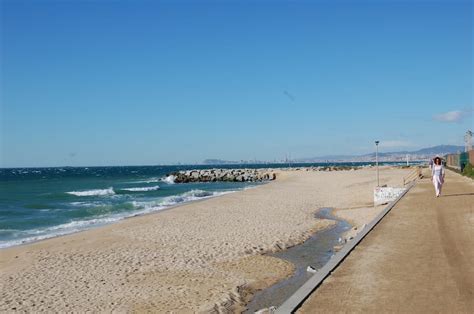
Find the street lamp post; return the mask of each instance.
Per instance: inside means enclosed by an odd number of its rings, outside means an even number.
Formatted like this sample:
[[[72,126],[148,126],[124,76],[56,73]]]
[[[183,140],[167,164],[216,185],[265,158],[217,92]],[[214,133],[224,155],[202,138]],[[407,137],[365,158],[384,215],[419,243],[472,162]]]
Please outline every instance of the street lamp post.
[[[380,186],[379,181],[379,173],[378,156],[378,147],[379,141],[377,141],[379,140],[375,141],[376,149],[376,165],[377,181],[377,187],[379,187]]]

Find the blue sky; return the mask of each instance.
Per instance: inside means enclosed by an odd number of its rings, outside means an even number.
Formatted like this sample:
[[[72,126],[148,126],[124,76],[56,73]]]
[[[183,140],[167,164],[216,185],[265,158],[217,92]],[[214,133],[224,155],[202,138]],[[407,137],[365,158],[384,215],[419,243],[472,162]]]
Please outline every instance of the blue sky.
[[[465,131],[473,126],[473,4],[469,1],[179,1],[17,1],[1,0],[1,143],[0,166],[131,165],[167,163],[195,163],[207,158],[281,160],[287,153],[296,158],[322,155],[367,153],[373,150],[373,140],[380,139],[382,151],[414,149],[442,144],[461,144]]]

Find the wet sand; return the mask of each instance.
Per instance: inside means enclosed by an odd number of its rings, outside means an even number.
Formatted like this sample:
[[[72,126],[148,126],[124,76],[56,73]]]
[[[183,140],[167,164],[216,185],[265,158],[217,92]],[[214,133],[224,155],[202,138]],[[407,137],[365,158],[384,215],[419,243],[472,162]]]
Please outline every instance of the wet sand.
[[[371,206],[375,174],[374,169],[363,169],[358,171],[314,172],[296,171],[279,173],[276,181],[256,188],[181,206],[159,213],[128,219],[115,224],[79,233],[25,245],[0,251],[0,311],[158,311],[199,312],[213,310],[239,310],[256,290],[268,287],[293,273],[294,267],[291,263],[262,253],[275,252],[300,243],[309,238],[314,232],[325,228],[331,222],[315,218],[314,213],[321,207],[345,208]],[[384,168],[381,172],[382,184],[401,185],[403,176],[410,170]]]

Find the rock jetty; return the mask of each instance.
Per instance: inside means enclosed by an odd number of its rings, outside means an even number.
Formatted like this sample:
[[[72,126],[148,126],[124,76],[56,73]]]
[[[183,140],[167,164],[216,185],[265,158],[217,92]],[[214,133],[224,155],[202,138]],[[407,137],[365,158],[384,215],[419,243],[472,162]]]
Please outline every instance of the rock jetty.
[[[204,169],[202,170],[191,170],[174,172],[168,175],[176,183],[203,182],[258,182],[276,180],[276,174],[272,170],[256,169]]]

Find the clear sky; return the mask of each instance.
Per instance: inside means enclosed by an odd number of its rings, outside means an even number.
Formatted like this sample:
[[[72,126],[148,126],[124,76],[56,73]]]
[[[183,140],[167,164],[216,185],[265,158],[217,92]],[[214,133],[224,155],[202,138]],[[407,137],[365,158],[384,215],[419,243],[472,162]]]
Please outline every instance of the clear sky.
[[[133,165],[167,163],[195,163],[207,158],[281,160],[289,152],[293,158],[335,154],[354,154],[372,152],[374,139],[381,140],[381,151],[422,148],[442,144],[462,145],[463,135],[473,124],[473,3],[468,1],[130,1],[41,1],[1,0],[1,140],[0,166]]]

